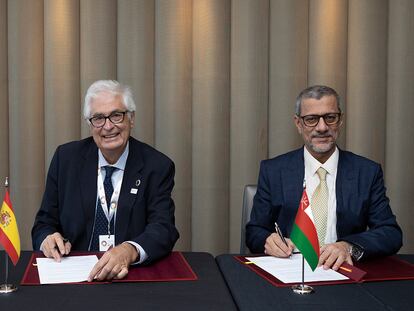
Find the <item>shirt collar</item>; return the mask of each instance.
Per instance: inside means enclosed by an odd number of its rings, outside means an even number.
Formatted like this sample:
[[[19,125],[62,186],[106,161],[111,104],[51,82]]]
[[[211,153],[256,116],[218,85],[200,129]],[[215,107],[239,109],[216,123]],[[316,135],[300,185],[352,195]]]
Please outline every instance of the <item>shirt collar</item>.
[[[335,150],[334,152],[325,163],[321,163],[311,155],[311,154],[307,149],[305,145],[304,150],[304,155],[305,167],[312,175],[316,174],[316,171],[321,167],[322,167],[329,173],[327,174],[333,175],[335,174],[337,169],[339,157],[339,151],[337,147],[338,146],[335,146]]]
[[[99,168],[101,168],[105,166],[111,166],[115,167],[120,170],[125,170],[126,163],[129,152],[129,141],[128,141],[126,146],[125,149],[116,163],[112,165],[107,162],[100,149],[98,147],[98,164]]]

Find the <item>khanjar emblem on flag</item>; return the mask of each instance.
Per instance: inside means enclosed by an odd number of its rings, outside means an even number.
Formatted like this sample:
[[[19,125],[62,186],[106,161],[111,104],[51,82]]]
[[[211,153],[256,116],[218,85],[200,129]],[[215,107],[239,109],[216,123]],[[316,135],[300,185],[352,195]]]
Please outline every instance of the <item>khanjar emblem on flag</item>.
[[[301,252],[304,258],[308,263],[312,270],[315,270],[318,264],[319,258],[319,245],[317,232],[314,223],[312,213],[310,206],[308,197],[306,192],[306,188],[304,188],[302,196],[295,220],[292,230],[291,235],[291,240]]]

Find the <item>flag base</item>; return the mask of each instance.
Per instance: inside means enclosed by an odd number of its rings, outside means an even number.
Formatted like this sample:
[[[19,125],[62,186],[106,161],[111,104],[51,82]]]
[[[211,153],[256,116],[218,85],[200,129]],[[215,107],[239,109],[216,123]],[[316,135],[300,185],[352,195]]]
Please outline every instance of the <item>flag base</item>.
[[[17,290],[18,288],[18,287],[12,284],[1,284],[0,287],[0,294],[4,294],[13,292]]]
[[[303,295],[310,294],[314,293],[314,291],[313,287],[307,285],[301,284],[297,285],[295,285],[291,288],[294,293]]]

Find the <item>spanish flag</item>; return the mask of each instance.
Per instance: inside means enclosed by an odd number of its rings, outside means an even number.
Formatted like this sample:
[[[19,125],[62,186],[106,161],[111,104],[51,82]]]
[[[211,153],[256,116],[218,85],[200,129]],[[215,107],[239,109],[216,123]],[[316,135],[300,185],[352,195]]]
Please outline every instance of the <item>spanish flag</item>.
[[[8,254],[14,265],[16,265],[19,259],[20,255],[20,239],[16,219],[9,196],[8,189],[6,189],[5,197],[0,210],[0,242],[3,246],[5,250]]]

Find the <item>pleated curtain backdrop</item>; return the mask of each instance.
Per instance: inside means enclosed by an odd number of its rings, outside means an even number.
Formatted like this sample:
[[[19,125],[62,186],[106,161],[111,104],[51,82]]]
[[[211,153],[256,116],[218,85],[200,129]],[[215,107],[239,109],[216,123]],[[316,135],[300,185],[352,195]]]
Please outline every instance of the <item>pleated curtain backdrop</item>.
[[[0,178],[10,177],[11,198],[18,220],[23,249],[31,249],[30,230],[43,193],[46,173],[53,153],[59,144],[89,136],[88,128],[81,117],[82,100],[88,86],[97,79],[115,79],[132,86],[137,104],[135,137],[154,146],[171,157],[176,165],[176,185],[173,193],[176,205],[176,222],[181,234],[176,250],[208,251],[214,254],[239,251],[243,185],[256,183],[260,161],[301,146],[302,142],[293,125],[294,104],[297,93],[308,85],[327,84],[338,90],[344,100],[345,124],[339,142],[341,147],[382,163],[391,204],[404,233],[404,252],[414,252],[414,229],[412,225],[414,194],[414,121],[414,1],[406,0],[117,0],[0,0]]]

